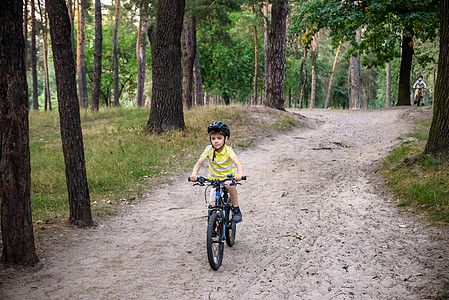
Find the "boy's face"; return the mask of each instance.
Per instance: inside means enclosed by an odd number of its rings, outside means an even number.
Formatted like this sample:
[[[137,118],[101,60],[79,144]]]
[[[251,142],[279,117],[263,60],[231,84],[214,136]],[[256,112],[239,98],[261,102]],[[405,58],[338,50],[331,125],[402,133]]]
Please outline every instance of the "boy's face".
[[[212,145],[215,149],[219,149],[220,148],[224,145],[225,141],[225,137],[220,133],[212,133],[210,136],[210,138]]]
[[[424,79],[421,77],[419,77],[418,80],[421,81]]]

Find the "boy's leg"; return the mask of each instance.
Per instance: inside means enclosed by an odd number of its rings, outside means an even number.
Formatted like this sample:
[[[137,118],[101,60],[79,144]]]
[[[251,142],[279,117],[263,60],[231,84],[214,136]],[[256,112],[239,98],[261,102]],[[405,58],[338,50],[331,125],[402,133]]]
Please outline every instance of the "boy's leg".
[[[232,203],[233,221],[237,223],[242,221],[242,215],[239,208],[239,204],[237,190],[235,186],[227,186],[231,199]]]
[[[227,188],[228,190],[232,201],[233,207],[237,207],[239,206],[237,190],[235,186],[231,186],[227,185]]]

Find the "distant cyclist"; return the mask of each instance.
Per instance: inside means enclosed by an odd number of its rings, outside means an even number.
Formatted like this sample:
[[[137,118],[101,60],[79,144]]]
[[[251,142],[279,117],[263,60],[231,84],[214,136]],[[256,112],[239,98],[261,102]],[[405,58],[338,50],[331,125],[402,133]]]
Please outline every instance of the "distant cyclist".
[[[415,102],[417,105],[418,106],[423,106],[424,104],[424,96],[423,91],[426,87],[427,88],[426,84],[423,80],[423,76],[422,75],[418,75],[418,79],[413,86],[413,87],[415,90],[415,97],[414,95]]]

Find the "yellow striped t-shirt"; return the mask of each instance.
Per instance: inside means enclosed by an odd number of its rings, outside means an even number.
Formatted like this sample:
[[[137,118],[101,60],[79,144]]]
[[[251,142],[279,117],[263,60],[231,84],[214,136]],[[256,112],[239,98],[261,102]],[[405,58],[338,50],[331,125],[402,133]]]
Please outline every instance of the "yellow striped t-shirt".
[[[214,159],[214,149],[212,145],[208,145],[205,149],[201,156],[203,158],[207,160],[209,164],[209,179],[213,180],[216,179],[223,179],[229,174],[236,175],[236,172],[233,167],[232,162],[232,158],[236,156],[235,152],[233,151],[232,147],[226,145],[225,144],[220,154],[216,150]]]

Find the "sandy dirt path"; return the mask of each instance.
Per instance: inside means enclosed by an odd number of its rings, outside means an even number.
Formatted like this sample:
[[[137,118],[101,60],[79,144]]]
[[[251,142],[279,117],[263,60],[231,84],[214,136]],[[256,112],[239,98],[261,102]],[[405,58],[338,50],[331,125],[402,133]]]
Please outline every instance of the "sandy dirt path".
[[[299,112],[310,120],[310,128],[299,128],[289,133],[266,138],[250,150],[237,152],[249,179],[239,189],[244,222],[238,225],[236,242],[233,248],[225,247],[223,265],[216,273],[208,265],[205,246],[206,212],[202,188],[194,187],[186,181],[187,173],[175,178],[173,184],[161,187],[140,203],[90,229],[65,228],[43,234],[40,244],[47,250],[40,254],[41,266],[32,270],[0,269],[0,299],[429,299],[436,296],[448,274],[449,237],[447,228],[431,227],[412,213],[401,211],[373,171],[375,164],[402,140],[400,136],[412,129],[411,116],[417,112],[410,108],[368,111],[316,110]]]

